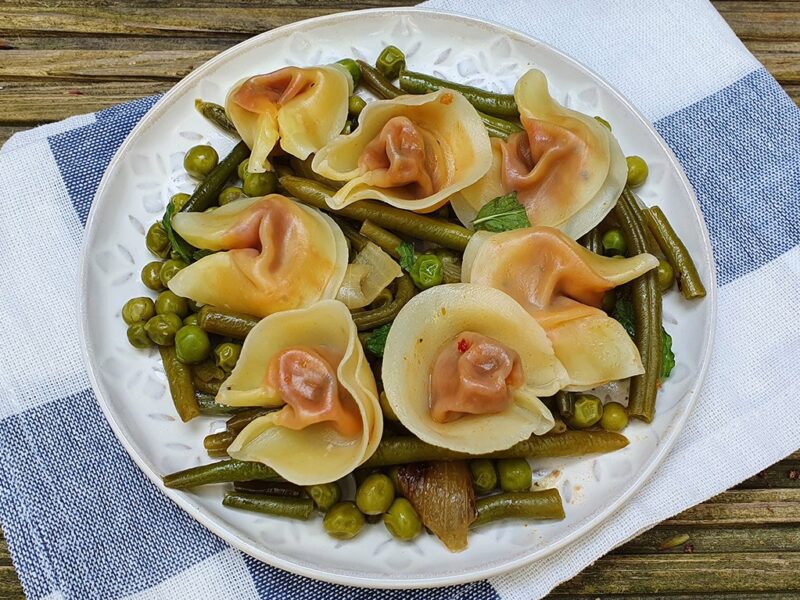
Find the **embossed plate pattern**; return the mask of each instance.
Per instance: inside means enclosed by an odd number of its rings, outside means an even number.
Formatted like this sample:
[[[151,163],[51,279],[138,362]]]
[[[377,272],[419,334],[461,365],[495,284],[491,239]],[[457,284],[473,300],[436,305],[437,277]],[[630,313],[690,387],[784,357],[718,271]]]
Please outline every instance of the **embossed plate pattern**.
[[[224,419],[201,417],[185,425],[176,418],[156,351],[137,351],[128,345],[119,309],[128,298],[147,293],[138,276],[142,266],[152,259],[144,245],[143,231],[162,214],[168,198],[176,192],[190,192],[195,185],[182,170],[182,155],[192,145],[209,142],[223,155],[234,145],[193,110],[194,98],[223,102],[227,88],[243,77],[289,65],[325,64],[350,55],[372,61],[384,45],[392,43],[404,50],[413,69],[499,91],[511,91],[517,78],[533,65],[546,73],[555,97],[568,106],[610,120],[625,153],[642,155],[650,164],[650,177],[639,193],[645,202],[659,201],[697,260],[710,294],[703,302],[688,304],[672,292],[665,300],[665,326],[673,335],[678,364],[659,395],[657,419],[649,426],[634,422],[626,431],[632,442],[625,450],[596,458],[540,460],[533,465],[541,484],[560,488],[568,517],[562,522],[542,524],[498,523],[471,533],[469,550],[451,555],[433,536],[423,535],[412,543],[395,543],[381,524],[366,528],[354,541],[340,542],[327,537],[318,518],[303,522],[258,516],[221,507],[222,486],[212,486],[193,492],[164,491],[184,510],[234,546],[270,564],[311,577],[344,584],[401,588],[462,583],[505,571],[548,554],[598,525],[647,478],[671,445],[685,421],[698,392],[710,351],[715,308],[713,267],[709,241],[693,192],[671,152],[650,125],[615,91],[595,75],[556,50],[511,30],[459,16],[411,9],[387,9],[334,15],[298,23],[262,34],[232,48],[197,69],[163,97],[132,132],[112,160],[99,187],[86,228],[81,271],[81,321],[86,361],[98,400],[117,436],[148,477],[160,486],[160,475],[209,461],[202,444],[203,436],[224,428]]]

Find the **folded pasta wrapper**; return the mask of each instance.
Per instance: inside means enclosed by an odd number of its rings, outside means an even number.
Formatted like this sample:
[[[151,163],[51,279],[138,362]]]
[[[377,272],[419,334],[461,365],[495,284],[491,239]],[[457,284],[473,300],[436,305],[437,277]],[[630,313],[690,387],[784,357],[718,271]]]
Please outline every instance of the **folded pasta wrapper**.
[[[273,468],[285,479],[301,486],[334,481],[350,473],[372,455],[380,440],[383,429],[383,420],[374,378],[357,336],[357,331],[349,312],[343,304],[334,300],[324,300],[308,308],[283,312],[266,317],[251,331],[244,343],[239,361],[217,396],[217,403],[232,406],[280,406],[284,402],[269,382],[268,372],[272,359],[288,349],[300,347],[313,348],[325,355],[341,357],[335,367],[340,397],[356,404],[359,426],[355,432],[342,433],[341,423],[325,420],[302,426],[296,425],[297,419],[289,405],[256,419],[247,425],[228,448],[229,455],[235,459],[260,462]]]

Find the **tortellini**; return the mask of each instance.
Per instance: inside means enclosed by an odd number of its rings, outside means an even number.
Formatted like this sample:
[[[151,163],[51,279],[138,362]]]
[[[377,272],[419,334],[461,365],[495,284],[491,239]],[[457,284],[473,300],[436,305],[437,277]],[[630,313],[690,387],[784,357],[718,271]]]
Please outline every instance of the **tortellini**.
[[[352,77],[340,64],[315,67],[287,67],[268,74],[258,75],[242,80],[231,89],[226,100],[226,110],[242,139],[252,150],[248,165],[249,172],[262,172],[269,169],[268,156],[278,143],[285,152],[302,159],[321,148],[341,132],[347,119],[349,97],[353,89]]]
[[[383,421],[375,380],[357,336],[357,331],[347,308],[336,300],[325,300],[306,308],[274,314],[261,320],[246,338],[239,361],[217,396],[217,403],[234,406],[282,407],[256,419],[246,426],[228,448],[228,454],[235,459],[260,462],[271,467],[287,480],[301,486],[334,481],[350,473],[374,453],[382,435]]]
[[[625,185],[627,174],[626,160],[616,140],[609,130],[592,117],[563,107],[550,96],[545,75],[539,70],[531,69],[517,82],[514,94],[525,131],[510,136],[507,141],[492,139],[492,164],[487,174],[479,182],[463,190],[451,200],[459,219],[469,227],[481,206],[498,196],[516,191],[518,200],[525,206],[531,224],[559,228],[575,240],[600,222],[613,206]]]
[[[171,219],[174,230],[195,247],[214,251],[227,250],[204,257],[178,272],[168,283],[171,291],[201,304],[208,304],[260,317],[284,310],[305,307],[321,299],[335,298],[347,270],[348,248],[343,233],[333,220],[321,212],[275,194],[260,198],[240,199],[207,213],[178,213]]]
[[[491,163],[491,152],[488,135],[477,112],[461,94],[447,89],[424,95],[406,95],[390,100],[380,100],[369,103],[360,114],[358,128],[350,135],[338,137],[316,153],[312,163],[315,172],[331,180],[347,182],[327,203],[337,210],[361,199],[376,199],[396,207],[419,212],[430,212],[444,204],[452,194],[475,182],[485,174]]]
[[[644,372],[638,349],[620,323],[606,315],[599,307],[606,292],[643,274],[659,264],[653,255],[645,254],[623,259],[599,256],[584,248],[556,228],[534,227],[495,234],[476,232],[465,251],[462,272],[462,280],[499,289],[511,296],[543,327],[551,341],[556,355],[568,372],[567,390],[582,391],[613,380],[623,379]]]
[[[382,373],[385,392],[389,403],[402,424],[423,441],[457,451],[479,454],[507,448],[533,434],[544,434],[554,426],[554,419],[539,397],[552,395],[564,385],[566,372],[556,357],[544,331],[530,315],[508,295],[490,287],[467,284],[439,285],[419,294],[403,307],[392,325],[385,346]]]

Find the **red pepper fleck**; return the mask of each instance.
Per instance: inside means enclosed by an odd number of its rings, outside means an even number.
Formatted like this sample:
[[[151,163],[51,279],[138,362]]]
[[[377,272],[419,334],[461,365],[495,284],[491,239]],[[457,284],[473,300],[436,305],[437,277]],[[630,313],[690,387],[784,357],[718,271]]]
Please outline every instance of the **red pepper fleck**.
[[[788,473],[788,478],[791,480],[796,480],[800,479],[800,471],[796,470],[790,470]]]
[[[462,338],[463,339],[459,340],[457,345],[459,352],[463,353],[467,351],[470,347],[470,345],[468,341],[467,340]]]

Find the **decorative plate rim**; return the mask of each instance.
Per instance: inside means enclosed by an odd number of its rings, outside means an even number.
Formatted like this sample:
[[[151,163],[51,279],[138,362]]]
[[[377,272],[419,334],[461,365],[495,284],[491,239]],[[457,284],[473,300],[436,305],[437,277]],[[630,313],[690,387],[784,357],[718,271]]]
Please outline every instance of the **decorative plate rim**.
[[[110,160],[96,191],[87,219],[80,253],[78,311],[82,356],[92,388],[108,423],[125,450],[149,480],[191,517],[232,546],[259,560],[292,573],[330,583],[362,587],[393,589],[429,588],[473,582],[502,574],[531,563],[563,548],[602,524],[647,481],[672,448],[693,409],[703,385],[709,365],[716,331],[717,309],[716,271],[709,233],[694,191],[674,153],[648,120],[612,85],[592,70],[554,47],[533,37],[498,23],[453,12],[411,7],[365,9],[320,16],[288,24],[262,33],[237,44],[202,64],[167,91],[133,128]],[[587,73],[590,77],[603,84],[628,112],[650,131],[667,157],[671,168],[676,172],[690,202],[695,222],[699,224],[704,250],[702,259],[710,276],[707,296],[704,301],[710,304],[708,324],[702,351],[702,360],[692,386],[681,398],[684,407],[674,420],[649,461],[625,491],[596,516],[586,521],[577,529],[537,550],[497,565],[439,577],[411,578],[391,578],[361,577],[298,564],[271,554],[243,539],[221,523],[209,518],[186,492],[164,488],[161,478],[135,449],[118,422],[101,390],[93,363],[89,332],[91,328],[87,307],[89,256],[88,250],[99,226],[94,222],[100,199],[111,181],[111,175],[135,138],[149,127],[159,114],[173,104],[190,86],[230,58],[270,40],[327,21],[348,21],[379,12],[391,18],[406,16],[426,16],[464,21],[478,27],[485,27],[514,39],[544,47],[564,61]]]

